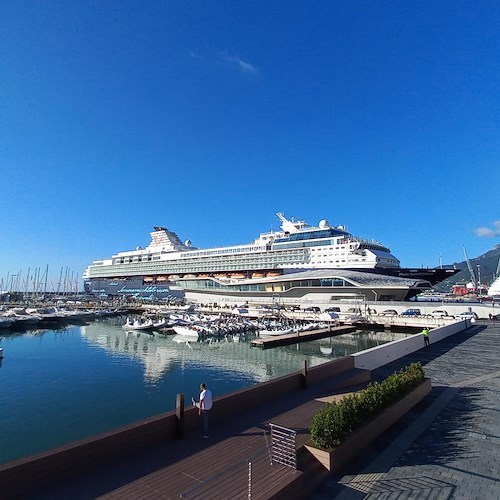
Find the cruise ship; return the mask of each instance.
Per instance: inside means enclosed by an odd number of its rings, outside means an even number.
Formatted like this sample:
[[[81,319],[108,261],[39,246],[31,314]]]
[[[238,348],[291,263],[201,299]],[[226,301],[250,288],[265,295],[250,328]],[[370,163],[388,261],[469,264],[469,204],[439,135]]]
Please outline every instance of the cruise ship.
[[[379,242],[354,236],[343,226],[331,226],[327,220],[321,220],[317,226],[311,226],[302,220],[288,219],[279,211],[277,215],[281,222],[280,230],[263,233],[250,244],[204,249],[194,248],[189,240],[182,242],[176,233],[164,227],[155,227],[151,234],[151,241],[147,247],[118,253],[107,259],[97,260],[87,267],[83,276],[85,292],[100,295],[132,295],[139,298],[169,298],[175,296],[185,296],[186,292],[193,291],[245,297],[243,292],[284,293],[286,289],[309,288],[313,286],[328,287],[328,283],[338,282],[345,292],[346,272],[367,273],[394,279],[404,279],[415,284],[410,293],[415,294],[454,274],[455,270],[435,269],[404,269],[400,267],[400,262],[391,252],[388,247]],[[388,300],[395,299],[394,294],[381,294]],[[307,272],[307,279],[300,279],[300,272]],[[314,273],[321,270],[316,280]],[[287,288],[286,283],[294,283]]]

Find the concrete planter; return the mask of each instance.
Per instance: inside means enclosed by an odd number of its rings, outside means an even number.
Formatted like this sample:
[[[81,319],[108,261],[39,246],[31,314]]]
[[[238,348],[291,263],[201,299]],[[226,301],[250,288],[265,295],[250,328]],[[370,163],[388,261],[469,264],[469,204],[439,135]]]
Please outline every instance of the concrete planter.
[[[371,420],[355,431],[340,445],[334,448],[326,449],[317,448],[310,443],[304,446],[328,471],[330,471],[340,468],[351,460],[364,448],[368,445],[398,420],[425,397],[431,391],[431,380],[426,378],[421,384],[399,401],[395,403],[377,415]]]

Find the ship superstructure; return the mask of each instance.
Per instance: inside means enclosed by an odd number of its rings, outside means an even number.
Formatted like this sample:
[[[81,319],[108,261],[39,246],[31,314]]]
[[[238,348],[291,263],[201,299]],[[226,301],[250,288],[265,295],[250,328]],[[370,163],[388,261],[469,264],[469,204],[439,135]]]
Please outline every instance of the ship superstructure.
[[[280,231],[263,233],[251,244],[207,249],[194,249],[189,240],[183,243],[175,232],[169,230],[165,227],[155,227],[151,234],[151,243],[145,248],[138,247],[131,251],[120,252],[108,259],[94,261],[85,271],[84,279],[111,278],[138,276],[161,278],[167,279],[172,276],[200,273],[241,273],[262,272],[282,272],[287,269],[342,268],[363,268],[367,269],[399,267],[399,262],[384,245],[352,236],[343,226],[331,227],[326,220],[322,220],[317,227],[307,225],[304,221],[289,220],[279,211],[278,216],[282,222]]]
[[[281,222],[281,230],[263,233],[250,244],[203,249],[194,248],[189,240],[183,243],[176,233],[164,227],[155,227],[151,234],[151,243],[145,248],[138,247],[131,251],[120,252],[108,259],[97,260],[87,267],[83,277],[86,291],[94,293],[132,293],[141,290],[141,284],[153,293],[162,290],[167,293],[173,283],[181,285],[187,280],[210,278],[221,283],[234,282],[238,280],[257,280],[299,271],[319,269],[342,269],[398,275],[401,263],[390,251],[388,247],[380,243],[353,236],[344,226],[331,226],[327,220],[321,220],[317,226],[310,226],[302,220],[288,219],[279,211],[277,215]]]

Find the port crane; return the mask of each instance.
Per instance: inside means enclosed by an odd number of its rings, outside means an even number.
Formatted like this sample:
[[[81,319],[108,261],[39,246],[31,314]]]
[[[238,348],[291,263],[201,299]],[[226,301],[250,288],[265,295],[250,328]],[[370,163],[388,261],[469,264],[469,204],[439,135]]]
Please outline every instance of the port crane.
[[[474,271],[471,263],[468,257],[467,252],[465,246],[463,246],[464,255],[471,278],[471,282],[474,289],[475,290],[477,290],[477,283]]]

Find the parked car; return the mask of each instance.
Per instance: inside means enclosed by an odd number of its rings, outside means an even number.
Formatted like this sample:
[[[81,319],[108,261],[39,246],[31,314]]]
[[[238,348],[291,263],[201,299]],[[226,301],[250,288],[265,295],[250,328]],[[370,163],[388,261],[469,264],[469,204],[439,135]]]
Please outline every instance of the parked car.
[[[271,309],[272,308],[268,305],[259,305],[255,308],[258,310],[265,311],[270,311]]]
[[[347,314],[362,314],[362,312],[360,308],[352,307],[354,308],[350,308],[347,310]]]
[[[456,316],[457,319],[472,319],[477,320],[479,319],[478,314],[472,311],[465,311]]]
[[[272,307],[273,310],[284,310],[286,309],[284,305],[278,304],[273,304]]]
[[[303,310],[307,312],[320,313],[321,311],[321,309],[319,307],[315,306],[311,306],[306,308]]]
[[[428,316],[432,318],[437,318],[450,317],[450,316],[447,311],[443,310],[433,310]]]
[[[339,313],[341,311],[340,307],[329,307],[324,310],[324,312],[328,312],[328,313],[332,312]]]
[[[421,314],[421,310],[417,308],[411,308],[401,313],[401,316],[412,317],[420,316]]]
[[[379,316],[397,316],[398,314],[396,310],[391,309],[387,309],[379,313]]]

